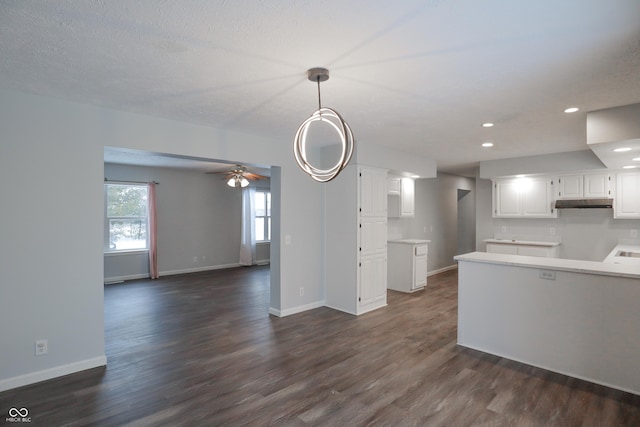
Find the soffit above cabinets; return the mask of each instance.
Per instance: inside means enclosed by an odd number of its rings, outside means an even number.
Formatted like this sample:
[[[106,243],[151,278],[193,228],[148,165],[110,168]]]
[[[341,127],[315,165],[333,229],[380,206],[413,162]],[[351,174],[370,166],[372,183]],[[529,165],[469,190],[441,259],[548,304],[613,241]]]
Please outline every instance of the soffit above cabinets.
[[[591,112],[587,113],[587,142],[589,147],[608,168],[619,170],[633,167],[640,168],[640,104],[634,104]],[[620,152],[615,150],[625,150]]]

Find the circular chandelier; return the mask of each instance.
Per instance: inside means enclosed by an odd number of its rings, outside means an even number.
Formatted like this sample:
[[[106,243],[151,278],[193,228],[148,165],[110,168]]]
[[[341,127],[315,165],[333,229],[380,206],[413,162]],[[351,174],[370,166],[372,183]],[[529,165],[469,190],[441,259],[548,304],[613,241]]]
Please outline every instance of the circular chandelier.
[[[302,170],[306,173],[313,179],[319,182],[328,182],[335,178],[347,165],[352,157],[355,143],[351,129],[338,112],[332,109],[321,106],[320,87],[320,83],[329,79],[329,71],[324,68],[312,68],[307,71],[309,81],[317,81],[318,91],[318,109],[298,127],[294,140],[294,154],[296,161]],[[327,169],[318,168],[309,163],[307,156],[307,136],[310,125],[315,122],[326,123],[334,129],[338,135],[341,145],[341,153],[340,157],[334,165]]]

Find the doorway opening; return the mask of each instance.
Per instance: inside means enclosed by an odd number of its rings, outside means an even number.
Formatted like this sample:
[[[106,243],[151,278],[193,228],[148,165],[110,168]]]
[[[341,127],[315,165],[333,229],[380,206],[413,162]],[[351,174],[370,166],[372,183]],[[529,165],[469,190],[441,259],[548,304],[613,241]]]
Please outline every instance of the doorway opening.
[[[467,253],[475,251],[476,244],[475,207],[474,193],[470,190],[462,189],[457,189],[457,240],[456,255]]]

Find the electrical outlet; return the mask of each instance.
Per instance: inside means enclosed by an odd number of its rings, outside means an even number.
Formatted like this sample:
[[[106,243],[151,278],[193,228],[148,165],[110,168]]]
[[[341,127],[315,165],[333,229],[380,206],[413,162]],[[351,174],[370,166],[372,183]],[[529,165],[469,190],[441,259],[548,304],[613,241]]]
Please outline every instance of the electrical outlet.
[[[630,231],[630,237],[633,238],[637,238],[638,236],[638,230],[634,230],[636,229]]]
[[[300,296],[304,296],[304,289],[305,288],[301,287],[299,292],[300,294]]]
[[[290,245],[291,243],[291,235],[286,235],[285,238],[285,245]]]
[[[540,279],[549,280],[555,280],[556,278],[555,271],[541,270],[540,269],[539,275]]]
[[[197,256],[193,256],[193,263],[197,263],[198,262],[198,258]]]
[[[501,228],[501,232],[504,233],[508,232],[507,231],[507,227],[506,226],[502,226]]]
[[[554,235],[556,234],[556,229],[554,227],[550,227],[549,232],[549,234],[553,236]]]
[[[44,339],[42,340],[37,340],[35,343],[35,355],[38,356],[44,355],[48,354],[48,340]]]

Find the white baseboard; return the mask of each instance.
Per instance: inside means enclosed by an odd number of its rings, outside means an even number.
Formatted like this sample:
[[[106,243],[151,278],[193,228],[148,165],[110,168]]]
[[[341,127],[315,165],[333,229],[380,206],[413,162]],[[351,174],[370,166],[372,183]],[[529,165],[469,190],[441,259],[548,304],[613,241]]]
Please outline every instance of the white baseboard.
[[[324,301],[318,301],[308,304],[288,309],[282,310],[278,310],[270,307],[268,312],[272,315],[279,317],[284,317],[324,306]]]
[[[147,273],[145,274],[137,274],[131,275],[119,276],[104,278],[104,284],[106,285],[111,284],[120,283],[127,280],[132,280],[149,278],[149,274]]]
[[[193,268],[176,270],[164,271],[159,272],[160,277],[190,273],[208,271],[213,270],[231,268],[238,267],[241,265],[238,263],[234,263],[230,264],[226,264],[209,266],[197,267]],[[104,278],[104,284],[109,284],[120,283],[127,280],[145,279],[150,277],[148,273],[144,273],[142,274],[138,274],[121,276],[117,276]]]
[[[165,276],[184,274],[188,273],[201,272],[222,269],[239,267],[242,265],[238,263],[232,263],[228,264],[198,267],[185,269],[167,271],[163,271],[159,272],[160,277]]]
[[[458,267],[458,265],[456,264],[445,267],[435,270],[427,272],[427,277],[448,271],[457,269]]]
[[[80,361],[65,365],[55,367],[1,380],[0,381],[0,392],[47,380],[66,375],[102,366],[106,366],[107,362],[106,355],[94,358]]]

